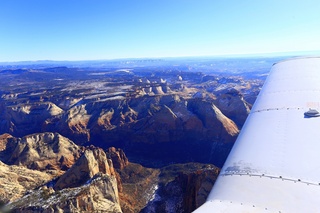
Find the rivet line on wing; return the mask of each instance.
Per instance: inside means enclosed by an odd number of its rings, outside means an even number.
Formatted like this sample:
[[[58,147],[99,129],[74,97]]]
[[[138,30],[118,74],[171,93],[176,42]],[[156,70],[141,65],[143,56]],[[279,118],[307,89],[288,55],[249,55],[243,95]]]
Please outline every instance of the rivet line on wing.
[[[222,174],[219,175],[223,176],[243,176],[256,177],[263,178],[278,179],[284,181],[288,181],[296,183],[300,183],[308,185],[320,186],[320,183],[316,183],[312,182],[304,181],[300,179],[286,178],[282,176],[275,176],[263,174],[259,174],[241,173],[226,173]]]

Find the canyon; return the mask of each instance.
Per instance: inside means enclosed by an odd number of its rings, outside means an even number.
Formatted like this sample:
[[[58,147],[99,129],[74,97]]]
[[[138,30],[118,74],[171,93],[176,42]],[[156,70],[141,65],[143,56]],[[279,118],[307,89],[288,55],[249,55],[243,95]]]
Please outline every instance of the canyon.
[[[190,212],[203,204],[250,111],[251,107],[259,92],[265,77],[264,72],[250,72],[240,74],[236,72],[224,73],[218,70],[209,72],[207,67],[202,67],[203,72],[199,71],[200,67],[183,65],[175,66],[166,64],[159,66],[158,61],[143,62],[146,66],[134,61],[132,65],[114,63],[109,66],[97,67],[75,67],[40,65],[5,67],[0,70],[0,155],[0,190],[2,211],[31,212]]]

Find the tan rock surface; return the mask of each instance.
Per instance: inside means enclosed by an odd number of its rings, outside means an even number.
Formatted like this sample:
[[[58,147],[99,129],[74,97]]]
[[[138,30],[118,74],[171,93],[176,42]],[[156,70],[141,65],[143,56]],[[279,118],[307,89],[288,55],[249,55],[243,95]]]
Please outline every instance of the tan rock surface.
[[[0,135],[0,152],[6,150],[7,146],[8,143],[10,138],[12,138],[14,137],[9,134],[2,134],[4,135]]]
[[[113,166],[111,161],[107,159],[106,153],[102,149],[96,148],[92,150],[86,150],[84,153],[70,169],[59,178],[54,187],[57,191],[66,188],[77,187],[85,183],[95,175],[98,173],[106,174],[110,176],[114,174]]]
[[[26,136],[19,140],[8,161],[8,164],[22,165],[27,167],[27,168],[39,170],[53,169],[54,170],[66,170],[72,166],[75,161],[79,158],[81,152],[81,148],[75,144],[70,140],[64,137],[57,133],[48,133],[39,133]]]
[[[63,115],[62,119],[58,124],[57,132],[58,131],[64,135],[72,135],[72,139],[78,143],[76,144],[81,144],[82,142],[86,142],[90,140],[90,131],[88,125],[89,119],[90,121],[91,115],[87,112],[86,105],[84,104],[80,104],[71,108]]]
[[[32,213],[36,212],[40,213],[65,212],[75,213],[86,212],[99,213],[103,212],[110,213],[122,213],[120,206],[115,176],[104,175],[100,174],[91,179],[88,183],[78,187],[55,191],[51,188],[42,187],[42,188],[29,194],[18,200],[8,205],[7,208],[12,209],[16,212],[27,213]]]
[[[11,155],[15,148],[18,142],[18,138],[16,138],[12,136],[9,134],[2,134],[4,135],[0,135],[0,161],[4,162],[6,163],[11,156]]]
[[[36,103],[15,106],[5,107],[5,113],[6,122],[11,126],[7,127],[11,134],[21,136],[34,133],[34,130],[37,129],[37,130],[42,129],[43,125],[45,125],[47,119],[51,119],[55,117],[58,117],[64,113],[64,111],[53,103],[49,102],[36,102]]]
[[[228,134],[232,136],[237,136],[235,135],[239,134],[239,130],[237,126],[232,120],[228,118],[214,105],[212,107],[215,113],[217,118],[222,124],[224,128],[227,132]]]
[[[239,131],[238,123],[241,123],[247,116],[247,110],[245,102],[240,94],[226,91],[218,94],[216,99],[212,93],[192,87],[192,89],[184,92],[175,92],[152,96],[147,95],[138,97],[132,96],[123,97],[122,99],[83,99],[61,114],[47,118],[41,127],[34,128],[33,131],[40,131],[45,130],[52,131],[56,131],[69,138],[77,144],[83,145],[88,143],[106,149],[112,146],[126,149],[129,155],[135,155],[144,157],[148,157],[150,149],[157,150],[155,158],[159,158],[165,150],[173,150],[169,152],[163,157],[172,161],[178,161],[174,158],[180,153],[180,146],[184,146],[184,154],[180,156],[181,162],[185,162],[194,160],[200,162],[209,162],[220,166],[220,162],[216,162],[218,158],[224,159],[229,151],[231,146],[221,148],[222,144],[234,142]],[[19,111],[30,114],[23,114],[26,117],[34,118],[30,115],[36,114],[36,110],[26,107],[21,106]],[[62,158],[63,163],[71,166],[72,162],[67,158]],[[233,111],[239,108],[240,115],[230,118],[229,115],[234,116]],[[218,153],[225,153],[221,156],[211,157],[213,152]],[[32,168],[36,168],[39,166],[35,163]],[[203,154],[194,153],[194,149]],[[54,165],[48,164],[49,168]],[[16,123],[13,118],[12,122]],[[40,119],[37,123],[41,123]]]
[[[51,212],[122,212],[120,207],[117,182],[116,174],[113,168],[112,161],[107,158],[106,154],[102,149],[93,147],[87,147],[87,148],[83,154],[69,170],[59,177],[57,181],[53,186],[53,188],[42,187],[7,205],[7,209],[12,209],[16,212],[40,212],[44,213]]]
[[[10,166],[5,164],[0,161],[0,201],[6,202],[13,201],[23,196],[27,192],[25,191],[31,190],[39,186],[40,186],[49,181],[54,177],[44,172],[37,171],[28,169],[20,166],[14,166],[16,165]]]
[[[249,113],[250,113],[251,105],[245,101],[243,95],[238,91],[234,89],[227,89],[225,90],[219,91],[217,95],[217,99],[214,102],[214,103],[224,115],[231,119],[240,127],[242,127]]]

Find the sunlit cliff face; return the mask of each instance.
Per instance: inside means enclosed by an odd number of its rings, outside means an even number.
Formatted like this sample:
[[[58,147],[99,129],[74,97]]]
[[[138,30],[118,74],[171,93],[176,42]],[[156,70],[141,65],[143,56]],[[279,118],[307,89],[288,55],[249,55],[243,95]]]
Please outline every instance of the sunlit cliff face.
[[[251,106],[263,82],[261,76],[250,74],[246,76],[230,75],[221,75],[220,71],[211,74],[209,67],[196,65],[193,69],[187,66],[172,67],[167,65],[163,67],[120,69],[122,68],[101,70],[60,67],[0,71],[0,133],[6,133],[0,136],[0,159],[4,173],[0,181],[6,187],[0,191],[4,203],[12,202],[6,206],[19,212],[48,211],[59,208],[63,211],[97,211],[103,209],[111,209],[115,212],[134,212],[147,211],[151,208],[161,211],[169,207],[178,211],[191,211],[203,203],[211,186],[214,182],[219,170],[216,166],[221,166],[229,152],[250,110]],[[201,196],[192,196],[201,192]],[[205,73],[199,71],[203,69]]]

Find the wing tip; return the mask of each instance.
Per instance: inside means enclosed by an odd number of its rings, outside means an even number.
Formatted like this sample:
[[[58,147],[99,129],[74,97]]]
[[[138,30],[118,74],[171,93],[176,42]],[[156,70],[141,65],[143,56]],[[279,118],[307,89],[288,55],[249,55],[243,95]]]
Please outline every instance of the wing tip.
[[[314,55],[316,56],[310,55],[312,56],[299,56],[286,59],[280,61],[273,64],[272,66],[274,66],[281,63],[289,61],[299,60],[310,59],[320,59],[320,56],[318,55]]]

